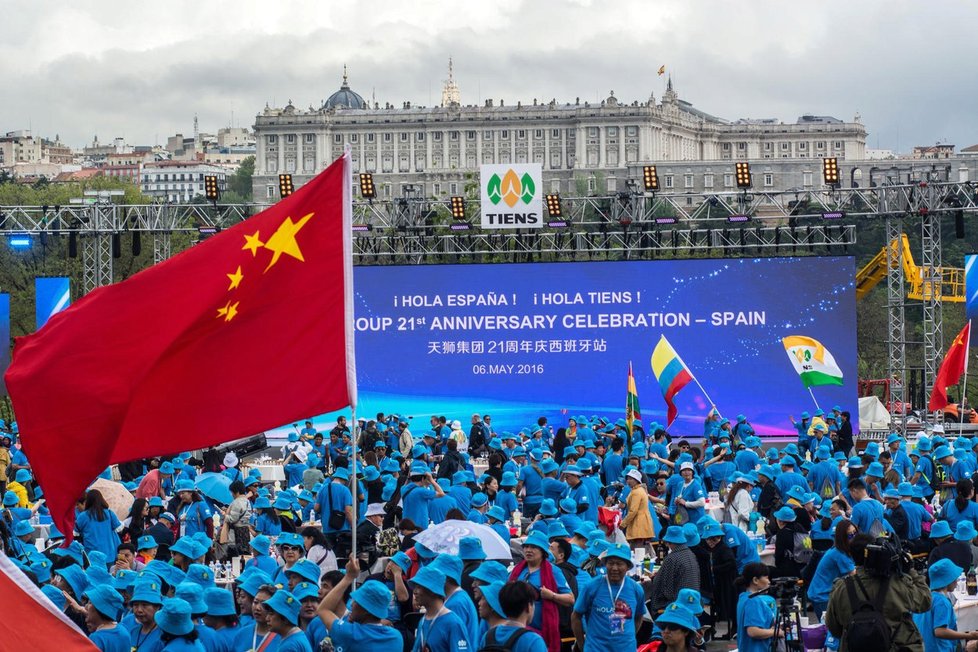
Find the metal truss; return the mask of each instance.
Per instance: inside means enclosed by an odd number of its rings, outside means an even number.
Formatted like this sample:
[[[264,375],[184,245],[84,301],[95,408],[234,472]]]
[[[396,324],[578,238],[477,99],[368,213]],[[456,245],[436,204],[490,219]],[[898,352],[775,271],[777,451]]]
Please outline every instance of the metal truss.
[[[899,406],[899,411],[906,426],[905,393],[907,377],[904,296],[905,289],[904,284],[903,248],[896,243],[900,243],[903,230],[903,220],[899,215],[887,214],[885,221],[887,264],[887,322],[888,376],[890,380],[890,399],[893,406]],[[894,409],[890,407],[891,414]]]
[[[400,232],[393,235],[370,235],[354,239],[354,259],[359,264],[381,264],[435,262],[471,262],[549,260],[566,257],[611,259],[650,258],[670,256],[719,255],[746,255],[767,256],[838,252],[839,248],[855,244],[855,227],[851,225],[816,225],[799,227],[756,227],[729,229],[603,230],[497,232],[472,231],[452,234],[427,233],[423,230]]]
[[[154,257],[154,264],[157,264],[169,258],[171,254],[171,232],[155,232],[153,235]]]

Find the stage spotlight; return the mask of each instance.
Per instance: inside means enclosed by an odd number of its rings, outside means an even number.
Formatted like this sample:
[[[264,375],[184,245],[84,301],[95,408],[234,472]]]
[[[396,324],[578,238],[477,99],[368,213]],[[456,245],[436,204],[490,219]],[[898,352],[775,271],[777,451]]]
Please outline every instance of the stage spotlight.
[[[360,193],[362,198],[367,199],[373,199],[376,195],[376,191],[372,173],[360,173],[359,177]]]
[[[121,234],[118,232],[114,232],[111,236],[111,252],[112,258],[117,259],[121,258],[122,254],[121,239]]]
[[[459,196],[452,196],[450,199],[450,207],[453,220],[465,220],[465,202],[463,197]]]
[[[833,157],[823,158],[823,178],[824,184],[833,187],[840,185],[840,179],[837,158]]]
[[[735,164],[736,184],[737,188],[742,189],[749,189],[752,185],[750,167],[749,163],[745,162],[738,162]]]
[[[279,174],[279,180],[280,198],[284,199],[289,196],[295,191],[291,174]]]
[[[219,199],[218,178],[214,175],[207,175],[204,177],[205,193],[207,199],[215,202]],[[281,174],[280,176],[280,189],[281,187]]]
[[[657,175],[657,170],[655,165],[643,166],[643,177],[644,187],[646,191],[654,192],[659,190],[659,183]]]
[[[559,194],[546,194],[546,205],[548,216],[551,218],[558,218],[562,217],[562,209]]]

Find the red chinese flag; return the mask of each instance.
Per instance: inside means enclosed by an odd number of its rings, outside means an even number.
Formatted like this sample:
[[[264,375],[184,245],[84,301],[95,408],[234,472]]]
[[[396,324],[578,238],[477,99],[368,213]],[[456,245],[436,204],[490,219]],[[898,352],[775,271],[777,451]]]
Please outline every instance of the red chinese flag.
[[[949,347],[936,377],[928,407],[930,411],[941,410],[949,404],[946,387],[958,384],[962,375],[967,370],[967,358],[970,339],[970,320],[964,327]]]
[[[18,339],[6,378],[22,437],[22,443],[58,528],[71,539],[75,502],[99,473],[112,463],[203,448],[250,435],[293,421],[356,404],[356,390],[353,348],[351,171],[347,154],[286,199],[255,216],[166,261],[117,284],[95,290],[53,318],[37,333]]]

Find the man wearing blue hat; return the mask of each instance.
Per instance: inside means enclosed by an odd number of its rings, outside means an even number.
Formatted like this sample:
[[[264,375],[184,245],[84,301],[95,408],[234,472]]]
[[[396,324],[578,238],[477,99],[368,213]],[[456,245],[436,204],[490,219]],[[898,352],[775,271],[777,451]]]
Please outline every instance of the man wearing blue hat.
[[[812,424],[808,411],[802,412],[800,421],[796,421],[792,415],[789,415],[789,419],[797,431],[797,445],[800,450],[808,450],[811,439],[809,435],[809,430]]]
[[[885,532],[892,532],[892,528],[885,519],[883,506],[876,500],[869,497],[866,485],[860,478],[849,480],[847,487],[852,500],[852,510],[850,519],[860,532],[875,537],[881,536]]]
[[[421,528],[426,528],[431,521],[429,509],[432,501],[445,495],[444,491],[434,479],[427,465],[423,462],[416,461],[411,464],[409,472],[409,482],[401,488],[402,518],[411,520]]]
[[[340,467],[335,469],[332,478],[319,491],[314,509],[322,523],[322,528],[328,539],[334,543],[339,532],[349,532],[353,524],[353,497],[348,485],[350,477],[348,468]]]
[[[809,472],[808,477],[809,486],[824,500],[833,498],[841,492],[844,477],[837,465],[831,458],[831,449],[827,446],[816,448],[814,457],[818,460]]]
[[[895,534],[899,537],[900,541],[904,541],[908,540],[909,530],[908,516],[902,505],[899,491],[894,487],[889,487],[883,492],[884,506],[885,504],[884,516]]]
[[[612,544],[603,555],[606,572],[604,581],[596,580],[589,582],[580,592],[575,602],[572,624],[578,648],[586,652],[604,652],[608,650],[631,650],[637,647],[636,633],[646,612],[643,588],[626,574],[632,566],[631,550],[627,544]]]
[[[925,499],[929,501],[934,494],[936,489],[940,488],[941,480],[938,475],[939,471],[937,466],[930,454],[931,448],[931,441],[926,437],[918,438],[916,450],[918,451],[919,458],[916,464],[912,478],[910,480],[911,484],[921,487]]]
[[[413,587],[414,604],[425,611],[425,617],[418,623],[413,650],[418,651],[428,650],[430,652],[463,652],[469,649],[466,629],[460,618],[444,606],[445,575],[432,567],[423,567],[409,582]]]
[[[404,647],[402,634],[395,628],[383,626],[381,621],[388,618],[391,595],[389,588],[376,580],[368,580],[350,594],[350,607],[345,618],[341,619],[337,614],[344,605],[344,596],[359,573],[359,566],[352,560],[347,563],[345,575],[323,599],[318,609],[319,618],[325,625],[335,649],[352,650],[367,652],[396,652]],[[452,613],[447,612],[442,618]]]

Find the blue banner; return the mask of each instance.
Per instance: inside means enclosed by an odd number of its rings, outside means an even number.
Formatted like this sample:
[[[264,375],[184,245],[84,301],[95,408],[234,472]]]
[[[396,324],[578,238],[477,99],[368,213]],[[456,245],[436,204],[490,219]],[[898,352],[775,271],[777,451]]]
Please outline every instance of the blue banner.
[[[372,415],[379,411],[417,417],[412,423],[415,433],[425,430],[431,415],[444,415],[467,424],[472,413],[491,413],[496,429],[516,431],[545,415],[557,428],[576,415],[624,417],[628,363],[633,365],[644,424],[665,423],[666,404],[649,362],[654,348],[663,334],[696,379],[674,397],[680,414],[671,432],[701,437],[711,399],[725,418],[745,414],[760,435],[794,436],[789,417],[817,409],[781,339],[787,336],[810,337],[830,353],[842,376],[842,385],[813,387],[814,398],[825,411],[837,404],[856,415],[857,375],[854,260],[851,256],[790,258],[359,267],[355,269],[356,339],[360,415]]]
[[[966,319],[972,321],[978,318],[978,254],[970,254],[965,256],[965,276],[966,308]]]
[[[36,277],[35,282],[36,320],[36,329],[42,328],[53,315],[67,308],[70,304],[70,279],[66,277]]]
[[[10,307],[10,295],[7,293],[0,293],[0,396],[6,396],[7,392],[4,380],[4,376],[10,363],[11,358]]]

